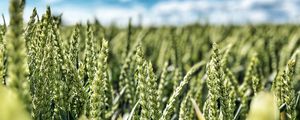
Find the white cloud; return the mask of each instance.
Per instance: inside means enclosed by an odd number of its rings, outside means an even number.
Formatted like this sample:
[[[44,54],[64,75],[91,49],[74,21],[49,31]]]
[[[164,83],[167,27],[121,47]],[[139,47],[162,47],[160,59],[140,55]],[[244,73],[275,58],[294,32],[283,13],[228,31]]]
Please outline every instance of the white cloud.
[[[93,10],[88,9],[84,8],[82,8],[74,6],[66,6],[57,8],[54,7],[52,11],[54,12],[51,12],[58,15],[60,14],[64,15],[62,17],[64,23],[68,25],[72,24],[81,23],[79,22],[84,23],[85,23],[89,20],[90,21],[94,20],[95,17],[94,14]]]
[[[240,7],[245,9],[249,9],[255,5],[259,5],[258,4],[262,5],[263,3],[263,5],[272,4],[275,2],[277,2],[277,0],[245,0],[243,1],[238,1],[240,2],[239,5]]]
[[[101,22],[101,23],[105,24],[109,24],[113,22],[114,22],[120,25],[125,25],[127,24],[129,19],[132,18],[133,22],[136,23],[138,19],[139,15],[141,15],[145,13],[147,11],[142,7],[140,7],[136,6],[138,7],[128,8],[114,7],[103,7],[96,9],[96,16]]]
[[[69,5],[63,4],[59,6],[52,6],[52,12],[58,14],[63,12],[63,19],[66,24],[74,24],[80,22],[85,22],[88,20],[92,21],[96,18],[100,20],[100,22],[106,25],[113,23],[117,23],[119,25],[127,25],[129,18],[132,18],[133,24],[137,24],[141,15],[143,25],[179,25],[202,21],[203,22],[207,21],[214,24],[241,23],[246,23],[281,22],[299,22],[300,18],[300,3],[295,1],[263,0],[265,1],[257,0],[247,0],[241,1],[237,0],[223,1],[211,1],[207,0],[199,1],[182,1],[174,0],[172,1],[159,1],[151,7],[138,4],[131,4],[131,6],[116,6],[109,4],[100,4],[96,6],[81,7],[80,5]],[[28,20],[31,13],[31,7],[25,10],[25,20]],[[45,0],[51,3],[57,3],[63,0]],[[130,0],[118,0],[121,2],[133,2]],[[44,12],[45,6],[42,9],[39,5],[38,10]]]
[[[58,3],[64,0],[44,0],[45,3],[50,4]]]
[[[167,21],[167,23],[161,23],[162,24],[167,24],[169,23],[174,24],[182,24],[194,22],[200,20],[202,21],[209,20],[210,23],[218,24],[237,23],[247,23],[249,22],[254,23],[275,22],[279,22],[283,21],[287,19],[292,20],[296,18],[299,19],[300,15],[298,12],[300,5],[296,4],[292,1],[267,0],[263,1],[259,0],[248,0],[240,1],[236,0],[228,1],[211,1],[205,0],[207,1],[175,1],[161,2],[155,5],[152,9],[152,13],[157,16],[167,15],[171,17],[167,17],[162,21]],[[287,18],[280,18],[282,14],[286,14]],[[170,22],[170,19],[173,19],[171,20],[176,22]]]
[[[143,6],[133,5],[132,7],[128,7],[104,6],[100,6],[90,11],[88,11],[82,8],[65,8],[61,9],[61,12],[64,12],[64,19],[69,23],[74,23],[77,21],[85,21],[88,19],[94,19],[95,16],[98,19],[104,24],[109,24],[113,22],[122,25],[127,25],[129,18],[132,18],[134,24],[137,24],[140,15],[143,20],[143,25],[171,25],[186,24],[194,22],[203,21],[209,20],[210,23],[218,24],[235,23],[244,23],[251,22],[256,23],[267,22],[271,19],[268,19],[269,14],[267,10],[266,11],[262,10],[266,8],[261,8],[261,10],[256,9],[257,5],[270,5],[268,4],[276,5],[277,1],[269,0],[265,1],[253,0],[247,0],[245,1],[214,2],[206,1],[173,1],[159,2],[153,6],[149,8],[144,8]],[[288,7],[293,5],[288,4],[284,4],[286,7],[281,11],[295,11],[294,8]],[[297,16],[297,12],[289,12],[293,16]],[[276,9],[284,8],[283,6],[276,6],[275,10]]]

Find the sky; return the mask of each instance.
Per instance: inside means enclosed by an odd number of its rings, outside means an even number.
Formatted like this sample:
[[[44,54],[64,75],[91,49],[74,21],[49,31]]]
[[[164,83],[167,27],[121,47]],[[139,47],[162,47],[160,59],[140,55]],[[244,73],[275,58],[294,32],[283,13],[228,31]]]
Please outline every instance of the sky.
[[[53,14],[63,14],[63,23],[70,25],[78,23],[84,23],[89,20],[90,21],[97,19],[104,25],[108,25],[113,23],[119,25],[126,25],[131,17],[133,24],[152,25],[182,25],[194,23],[229,24],[235,24],[276,23],[280,24],[285,23],[300,23],[300,0],[27,0],[27,1],[24,13],[24,18],[26,22],[28,20],[33,8],[36,7],[40,16],[44,13],[47,5],[50,5]],[[9,0],[0,0],[0,13],[3,13],[8,22],[8,4]],[[0,25],[4,21],[0,19]]]

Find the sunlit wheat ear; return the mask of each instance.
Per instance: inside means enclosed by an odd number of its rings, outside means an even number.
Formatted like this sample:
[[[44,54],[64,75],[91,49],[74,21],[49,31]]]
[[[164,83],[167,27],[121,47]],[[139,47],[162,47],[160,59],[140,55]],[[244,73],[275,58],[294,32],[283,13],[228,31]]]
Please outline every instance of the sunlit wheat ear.
[[[182,92],[183,87],[188,84],[188,83],[192,76],[202,65],[201,61],[200,63],[195,64],[186,74],[183,79],[183,82],[182,80],[177,88],[176,86],[175,92],[174,90],[164,110],[163,109],[162,117],[161,115],[160,120],[165,120],[169,119],[170,116],[169,116],[171,112],[172,112],[174,108],[174,104],[176,101],[178,97]]]
[[[275,79],[272,86],[272,90],[275,94],[277,102],[277,105],[280,106],[285,104],[286,106],[286,111],[282,111],[284,112],[281,114],[280,113],[280,118],[296,119],[295,106],[295,100],[296,98],[295,93],[296,95],[294,88],[292,84],[294,78],[295,70],[295,66],[296,62],[294,58],[291,58],[288,62],[284,70],[280,72],[278,76]]]
[[[253,76],[257,76],[257,70],[258,60],[256,55],[253,55],[251,58],[250,62],[247,67],[247,68],[243,82],[243,83],[240,87],[240,91],[244,94],[247,90],[251,88],[252,84],[252,78]]]
[[[247,115],[249,109],[248,102],[249,102],[248,98],[251,94],[252,93],[257,94],[258,89],[260,88],[259,85],[260,85],[259,83],[260,81],[258,75],[258,60],[256,54],[255,54],[251,57],[250,64],[249,62],[245,73],[245,77],[244,77],[242,85],[241,84],[239,92],[243,94],[243,96],[241,98],[241,107],[240,118],[245,119]]]
[[[94,74],[95,74],[95,68],[94,68],[96,65],[96,59],[95,48],[94,39],[95,39],[93,34],[93,30],[90,24],[88,24],[87,29],[86,37],[87,35],[85,42],[86,40],[85,46],[86,46],[84,51],[85,53],[84,52],[85,58],[85,68],[87,72],[86,71],[88,78],[88,83],[89,85],[91,81],[92,82]]]
[[[108,82],[107,68],[108,50],[108,41],[104,40],[103,41],[100,53],[98,57],[97,69],[95,75],[95,76],[92,82],[91,87],[92,92],[90,101],[91,107],[90,105],[91,111],[90,110],[91,119],[97,120],[98,119],[105,119],[106,107],[107,109],[108,101],[108,97],[106,93],[108,91],[108,87],[107,87],[109,83]]]
[[[136,54],[135,57],[137,65],[135,76],[135,80],[136,79],[138,84],[137,88],[139,99],[140,99],[141,111],[140,119],[144,120],[149,119],[150,119],[151,115],[149,111],[150,111],[148,104],[148,97],[149,87],[148,80],[150,83],[150,78],[149,74],[151,70],[147,70],[150,69],[148,66],[149,63],[148,62],[144,60],[144,55],[141,44],[139,44],[137,48]]]
[[[76,67],[78,66],[79,54],[78,56],[79,50],[78,51],[79,43],[79,26],[77,25],[74,30],[71,37],[70,44],[71,44],[69,48],[69,56],[68,54],[69,60],[70,58],[73,64],[71,65],[74,65]]]
[[[119,81],[120,79],[119,86],[122,87],[126,87],[124,99],[124,101],[128,102],[130,106],[129,109],[133,107],[135,103],[135,94],[136,86],[135,82],[132,78],[132,72],[135,66],[135,62],[134,60],[136,56],[135,54],[137,50],[137,45],[139,44],[135,44],[133,49],[130,51],[129,52],[125,59],[124,63],[122,65],[120,72]]]
[[[179,120],[190,120],[194,118],[194,113],[193,109],[194,110],[192,106],[193,103],[189,100],[191,100],[191,92],[188,92],[187,94],[182,101],[180,105],[179,118]]]
[[[220,62],[220,57],[218,47],[216,43],[213,43],[213,47],[212,52],[211,59],[208,64],[207,67],[207,73],[206,73],[208,76],[207,82],[207,86],[209,91],[208,93],[208,97],[205,103],[206,107],[205,106],[206,110],[204,110],[204,114],[207,119],[210,119],[215,120],[219,118],[218,99],[220,99],[222,95],[221,90],[221,80],[223,76],[223,73]]]
[[[296,60],[292,59],[288,61],[286,68],[283,72],[281,76],[281,94],[282,104],[285,103],[287,104],[287,108],[286,112],[287,118],[291,119],[295,119],[296,118],[295,107],[296,109],[295,103],[295,99],[296,99],[295,95],[295,91],[293,87],[292,83],[294,79],[293,78],[295,70],[295,61]]]
[[[53,52],[52,47],[53,49],[52,43],[48,42],[52,35],[53,31],[50,24],[52,23],[51,18],[51,12],[50,7],[47,7],[46,13],[42,16],[42,20],[39,20],[36,26],[35,33],[36,36],[32,40],[28,46],[30,47],[29,51],[30,57],[29,61],[30,61],[29,65],[30,71],[30,81],[32,93],[34,93],[32,102],[33,104],[33,108],[32,117],[35,119],[45,118],[46,119],[51,119],[52,111],[51,106],[49,106],[50,100],[50,99],[54,98],[52,95],[53,90],[54,92],[53,85],[54,87],[53,80],[55,78],[50,78],[49,76],[52,76],[55,71],[57,72],[58,69],[53,69],[53,67],[58,68],[54,66],[49,68],[50,64],[56,63],[52,59],[54,56]],[[54,74],[56,79],[57,75],[55,75]]]
[[[158,113],[159,111],[158,106],[158,102],[157,95],[158,97],[157,88],[157,78],[154,72],[153,67],[151,62],[149,60],[147,67],[146,66],[147,72],[147,89],[148,93],[147,94],[148,98],[147,102],[148,100],[148,111],[147,111],[150,115],[152,119],[159,119],[159,115]]]
[[[157,100],[158,98],[158,109],[161,110],[162,108],[162,103],[161,103],[164,96],[163,97],[164,93],[164,89],[166,88],[164,88],[167,82],[166,79],[168,72],[167,70],[168,66],[168,62],[166,62],[163,67],[159,82],[158,87],[157,93],[158,95]]]
[[[32,16],[31,14],[30,19],[25,30],[25,34],[24,35],[26,43],[26,49],[27,47],[29,52],[30,50],[29,45],[32,39],[33,39],[34,31],[34,30],[36,26],[35,22],[36,22],[37,11],[35,7],[32,12]]]

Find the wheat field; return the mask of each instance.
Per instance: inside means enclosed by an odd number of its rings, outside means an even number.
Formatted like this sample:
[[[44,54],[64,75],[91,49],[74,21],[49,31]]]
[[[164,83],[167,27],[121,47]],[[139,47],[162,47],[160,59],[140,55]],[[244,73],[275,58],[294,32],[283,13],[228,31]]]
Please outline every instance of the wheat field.
[[[34,8],[29,22],[25,23],[23,19],[23,13],[25,5],[25,0],[10,0],[9,13],[10,20],[0,26],[0,120],[128,120],[300,120],[300,107],[299,103],[300,93],[300,30],[299,25],[292,24],[226,25],[194,24],[182,26],[167,26],[153,27],[133,26],[130,21],[127,27],[109,26],[104,26],[98,21],[68,26],[62,24],[61,16],[52,15],[50,6],[45,13],[39,16]]]

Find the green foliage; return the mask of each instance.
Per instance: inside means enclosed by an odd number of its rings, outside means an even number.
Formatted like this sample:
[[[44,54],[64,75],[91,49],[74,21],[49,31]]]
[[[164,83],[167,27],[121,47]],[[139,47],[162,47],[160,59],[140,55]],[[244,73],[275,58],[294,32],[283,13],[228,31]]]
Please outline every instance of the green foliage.
[[[24,25],[22,16],[25,0],[11,0],[9,9],[10,15],[9,26],[0,25],[0,113],[0,119],[33,119],[75,120],[79,119],[108,120],[132,119],[137,120],[168,120],[172,119],[187,120],[202,119],[213,120],[236,120],[268,118],[272,119],[293,120],[299,119],[300,64],[299,55],[300,43],[298,34],[300,30],[298,25],[270,25],[266,24],[256,25],[228,25],[224,26],[204,24],[195,24],[178,27],[170,26],[151,27],[133,26],[130,21],[126,29],[113,26],[102,26],[99,22],[66,26],[62,25],[61,16],[52,16],[50,7],[47,7],[46,13],[39,19],[38,11],[34,8],[28,23]],[[266,104],[272,106],[262,108]]]

